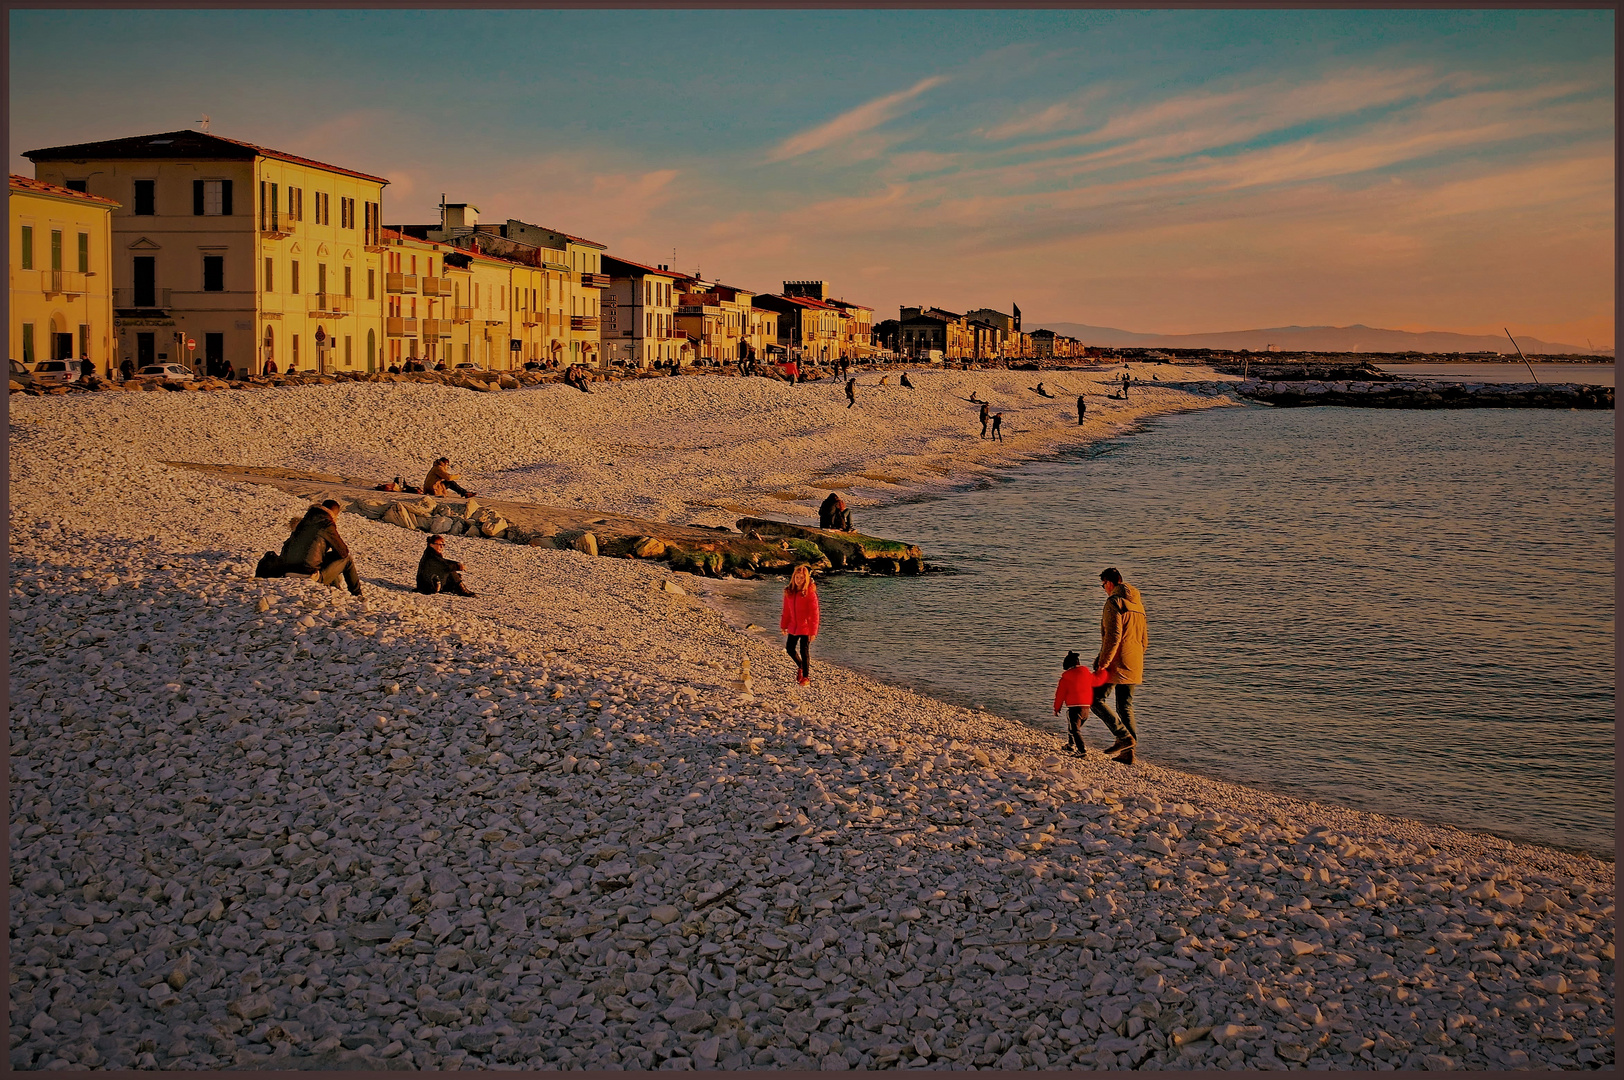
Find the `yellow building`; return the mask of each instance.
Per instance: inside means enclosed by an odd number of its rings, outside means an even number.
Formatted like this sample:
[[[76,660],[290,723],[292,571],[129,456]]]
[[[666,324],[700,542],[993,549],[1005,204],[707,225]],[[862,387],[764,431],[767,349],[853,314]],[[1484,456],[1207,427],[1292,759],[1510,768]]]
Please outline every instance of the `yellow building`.
[[[384,333],[380,227],[383,178],[194,130],[30,150],[38,178],[118,201],[112,216],[115,352],[140,364],[169,359],[205,371],[210,360],[228,363],[240,374],[260,371],[271,361],[281,370],[367,370],[381,353]]]
[[[12,174],[9,191],[10,239],[10,357],[32,364],[43,359],[90,359],[104,377],[118,367],[113,348],[113,282],[111,270],[112,214],[120,205],[115,200]]]

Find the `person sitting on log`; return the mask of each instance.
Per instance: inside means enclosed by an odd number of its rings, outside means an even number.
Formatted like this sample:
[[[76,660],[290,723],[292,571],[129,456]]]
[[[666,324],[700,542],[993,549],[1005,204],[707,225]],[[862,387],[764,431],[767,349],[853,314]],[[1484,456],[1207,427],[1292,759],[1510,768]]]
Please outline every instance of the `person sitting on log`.
[[[444,498],[449,490],[465,498],[473,497],[474,493],[465,489],[457,482],[458,476],[450,471],[448,457],[439,457],[434,463],[424,482],[423,488],[425,494]]]
[[[444,535],[434,535],[429,537],[418,567],[416,577],[416,591],[422,594],[431,595],[442,592],[460,596],[472,597],[476,595],[467,589],[462,578],[463,563],[444,557]]]

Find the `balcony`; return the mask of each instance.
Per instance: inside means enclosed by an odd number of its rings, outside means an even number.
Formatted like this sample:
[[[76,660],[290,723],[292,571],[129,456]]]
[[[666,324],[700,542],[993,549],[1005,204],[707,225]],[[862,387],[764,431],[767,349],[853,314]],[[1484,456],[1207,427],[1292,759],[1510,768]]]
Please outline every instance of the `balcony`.
[[[572,331],[597,331],[600,327],[600,318],[595,316],[587,316],[571,315],[570,320],[570,327]]]
[[[417,275],[398,273],[385,273],[385,292],[397,294],[416,294],[418,290],[418,279]]]
[[[171,290],[167,288],[146,290],[142,296],[136,297],[137,290],[128,287],[114,289],[114,305],[116,309],[133,310],[168,310],[171,306]]]
[[[540,325],[543,321],[544,317],[544,313],[536,311],[523,311],[519,313],[521,324],[527,327]]]
[[[610,275],[582,271],[580,275],[580,284],[584,287],[604,289],[609,287],[611,283]]]
[[[421,296],[451,296],[451,282],[447,279],[424,276],[421,280]]]
[[[452,332],[452,324],[450,320],[444,319],[425,319],[421,320],[421,337],[427,338],[450,337]]]
[[[354,301],[352,297],[330,294],[317,293],[310,296],[309,301],[308,312],[313,315],[343,316],[352,313],[354,309]]]
[[[468,323],[473,317],[473,308],[469,307],[454,307],[452,310],[452,317],[451,321],[455,323]]]
[[[385,321],[385,333],[387,337],[416,337],[418,333],[418,319],[414,318],[394,317],[387,317]]]
[[[59,270],[41,270],[41,288],[48,295],[58,294],[75,295],[87,292],[87,274],[83,272]]]

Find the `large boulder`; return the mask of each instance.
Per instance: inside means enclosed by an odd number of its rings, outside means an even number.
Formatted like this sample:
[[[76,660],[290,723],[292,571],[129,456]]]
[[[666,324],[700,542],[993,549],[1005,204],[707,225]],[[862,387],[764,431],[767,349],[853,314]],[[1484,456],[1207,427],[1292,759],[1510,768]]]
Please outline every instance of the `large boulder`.
[[[782,537],[794,541],[803,541],[816,547],[834,567],[853,567],[873,562],[898,563],[906,570],[923,566],[923,553],[918,546],[857,533],[820,529],[767,519],[744,518],[735,523],[740,532],[764,537]]]

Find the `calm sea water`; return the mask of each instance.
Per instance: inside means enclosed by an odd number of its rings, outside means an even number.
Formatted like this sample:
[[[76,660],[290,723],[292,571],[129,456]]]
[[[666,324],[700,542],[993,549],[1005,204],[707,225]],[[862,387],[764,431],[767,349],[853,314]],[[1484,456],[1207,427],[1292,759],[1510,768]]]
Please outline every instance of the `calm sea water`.
[[[1615,367],[1614,363],[1580,364],[1539,363],[1532,365],[1532,378],[1529,367],[1519,362],[1500,363],[1453,363],[1396,365],[1388,364],[1377,365],[1381,370],[1403,378],[1422,378],[1445,382],[1568,383],[1614,387]]]
[[[915,578],[836,576],[820,587],[824,623],[813,654],[916,689],[1063,734],[1050,709],[1063,653],[1074,648],[1090,661],[1098,648],[1099,569],[1114,564],[1143,591],[1149,615],[1148,679],[1135,695],[1142,756],[1161,764],[1333,803],[1611,855],[1614,834],[1613,413],[1530,410],[1419,411],[1235,408],[1166,417],[1080,454],[1020,468],[981,489],[859,512],[863,531],[915,541],[947,572]],[[776,628],[780,587],[767,584],[746,600],[757,623]],[[1106,741],[1105,726],[1090,718],[1084,730],[1092,746]]]

